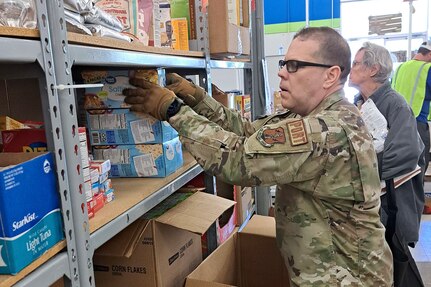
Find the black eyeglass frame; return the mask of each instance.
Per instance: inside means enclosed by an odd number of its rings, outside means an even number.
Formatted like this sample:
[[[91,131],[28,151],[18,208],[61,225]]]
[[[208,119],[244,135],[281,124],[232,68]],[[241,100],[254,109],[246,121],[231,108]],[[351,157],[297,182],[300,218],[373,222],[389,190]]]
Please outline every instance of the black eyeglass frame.
[[[304,61],[296,60],[290,60],[284,61],[286,60],[280,60],[278,64],[279,66],[279,70],[281,70],[285,65],[287,70],[290,73],[295,73],[300,68],[308,66],[320,67],[329,68],[334,66],[338,66],[339,65],[331,65],[316,63]],[[290,63],[295,63],[294,70],[291,69],[290,72],[288,68],[289,64]],[[341,70],[342,72],[344,69],[344,67],[340,66],[339,66]]]

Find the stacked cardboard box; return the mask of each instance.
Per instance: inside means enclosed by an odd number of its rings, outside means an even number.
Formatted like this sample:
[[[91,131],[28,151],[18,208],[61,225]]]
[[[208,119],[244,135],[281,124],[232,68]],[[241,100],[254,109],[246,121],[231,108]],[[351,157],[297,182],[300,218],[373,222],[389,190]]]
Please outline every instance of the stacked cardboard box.
[[[89,159],[86,130],[86,127],[78,127],[80,145],[81,163],[84,180],[84,187],[87,203],[88,217],[90,218],[94,217],[95,213],[114,199],[114,191],[111,180],[108,177],[111,166],[110,161],[108,160],[97,161]]]
[[[80,105],[86,112],[86,119],[94,160],[110,160],[111,164],[110,177],[164,177],[176,171],[183,164],[182,149],[177,133],[168,123],[157,120],[147,114],[130,112],[128,104],[124,103],[123,88],[135,88],[129,84],[129,76],[132,72],[136,77],[142,77],[152,82],[158,83],[158,72],[154,70],[124,71],[100,71],[85,71],[81,72],[83,83],[101,83],[105,85],[101,88],[88,88],[80,101]]]
[[[201,237],[222,212],[234,204],[234,202],[212,195],[201,192],[196,192],[191,194],[175,193],[150,211],[116,236],[96,250],[93,259],[96,285],[109,287],[120,286],[145,286],[166,287],[183,286],[185,277],[201,263],[202,259]]]
[[[218,1],[210,1],[208,5],[208,16],[210,53],[215,56],[224,57],[234,55],[250,55],[250,40],[249,17],[249,0],[220,0]]]

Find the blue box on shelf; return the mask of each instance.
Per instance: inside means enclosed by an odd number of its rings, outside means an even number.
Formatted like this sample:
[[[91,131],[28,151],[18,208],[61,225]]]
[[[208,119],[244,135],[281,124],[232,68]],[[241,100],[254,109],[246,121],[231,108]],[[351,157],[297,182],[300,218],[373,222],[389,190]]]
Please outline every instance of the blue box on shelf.
[[[177,131],[171,127],[169,123],[165,121],[160,121],[147,114],[131,112],[129,109],[102,109],[97,110],[86,110],[89,135],[91,145],[110,145],[127,144],[131,145],[136,144],[143,144],[162,143],[173,139],[178,136]]]
[[[96,160],[104,160],[109,159],[111,163],[110,177],[165,177],[173,173],[183,165],[182,145],[178,137],[160,144],[123,145],[109,146],[93,146],[93,155]]]
[[[0,274],[16,274],[64,238],[61,215],[59,194],[57,190],[57,185],[52,153],[0,153],[0,262]]]

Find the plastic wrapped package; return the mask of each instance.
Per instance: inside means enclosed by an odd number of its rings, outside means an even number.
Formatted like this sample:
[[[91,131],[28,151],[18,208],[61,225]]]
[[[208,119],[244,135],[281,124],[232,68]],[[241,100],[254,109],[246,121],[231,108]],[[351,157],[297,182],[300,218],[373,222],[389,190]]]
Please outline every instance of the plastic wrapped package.
[[[131,38],[121,33],[103,26],[102,25],[86,24],[84,25],[90,30],[93,35],[93,36],[106,37],[122,40],[129,42],[132,42]]]
[[[91,11],[83,13],[85,23],[105,26],[106,27],[115,31],[120,32],[124,30],[124,27],[120,21],[116,17],[109,14],[98,7],[92,7]]]
[[[65,8],[78,13],[86,12],[90,11],[93,6],[93,4],[91,0],[64,0],[64,6]],[[48,0],[51,1],[53,0]]]
[[[0,0],[0,26],[18,27],[25,28],[33,29],[37,27],[37,21],[36,8],[34,0]]]
[[[153,0],[133,0],[123,1],[101,0],[96,2],[95,1],[95,6],[115,17],[120,20],[124,27],[123,33],[126,32],[132,35],[145,45],[154,45],[153,17]]]
[[[83,24],[75,20],[75,18],[71,18],[66,15],[65,14],[66,26],[67,31],[75,33],[84,34],[92,36],[92,34],[90,30]]]
[[[64,13],[66,18],[72,19],[79,23],[84,24],[84,17],[79,13],[66,9],[65,8]]]

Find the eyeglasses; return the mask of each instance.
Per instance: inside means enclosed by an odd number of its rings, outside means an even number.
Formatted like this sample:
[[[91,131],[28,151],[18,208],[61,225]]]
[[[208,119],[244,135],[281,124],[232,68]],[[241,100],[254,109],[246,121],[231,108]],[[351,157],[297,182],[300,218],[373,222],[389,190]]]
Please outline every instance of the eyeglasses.
[[[320,67],[329,68],[337,65],[329,65],[317,63],[303,61],[295,60],[290,60],[284,61],[286,60],[280,60],[279,63],[279,70],[283,69],[284,65],[289,73],[295,73],[300,68],[308,66]],[[343,71],[345,67],[340,66],[341,71]]]

